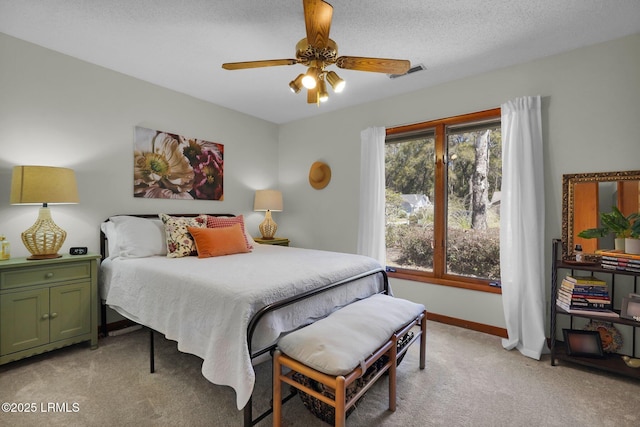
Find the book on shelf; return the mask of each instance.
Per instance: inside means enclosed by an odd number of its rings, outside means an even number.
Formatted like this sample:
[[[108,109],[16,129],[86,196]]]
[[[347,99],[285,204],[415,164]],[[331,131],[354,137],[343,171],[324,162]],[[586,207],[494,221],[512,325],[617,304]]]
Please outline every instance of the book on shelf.
[[[599,302],[600,301],[610,302],[610,297],[608,293],[590,294],[592,293],[578,293],[572,292],[562,288],[558,289],[558,293],[557,297],[565,300],[568,302],[571,300],[588,299]]]
[[[563,280],[560,285],[560,289],[573,294],[599,295],[609,295],[608,288],[607,286],[595,285],[576,285],[570,282]]]
[[[609,297],[608,289],[607,291],[605,287],[605,289],[601,290],[597,290],[593,291],[591,290],[573,289],[573,290],[560,287],[560,291],[567,293],[570,295],[577,296],[582,296],[598,298]]]
[[[557,304],[566,310],[573,309],[591,310],[595,311],[608,310],[612,310],[612,305],[610,304],[589,303],[569,302],[558,299],[556,302]]]
[[[591,300],[585,299],[572,299],[570,303],[569,308],[574,309],[600,309],[609,310],[612,308],[612,304],[609,302],[599,302]]]
[[[562,305],[558,304],[556,305],[566,312],[572,314],[578,314],[592,316],[599,316],[615,318],[620,318],[619,314],[611,310],[598,310],[580,309],[576,309],[568,308]]]
[[[640,267],[640,260],[639,260],[624,258],[609,256],[601,256],[601,258],[602,262],[606,262],[612,264],[623,265],[636,266]]]
[[[615,252],[616,255],[609,255],[601,254],[601,267],[605,269],[611,270],[633,272],[640,273],[640,256],[633,255],[629,254],[619,253]],[[634,257],[636,258],[629,258]]]
[[[581,305],[585,306],[587,305],[591,305],[596,308],[609,308],[602,305],[611,305],[611,299],[608,297],[598,297],[600,298],[592,297],[584,297],[573,295],[568,296],[562,294],[557,296],[559,300],[570,304]]]
[[[601,257],[601,267],[605,269],[621,271],[640,272],[640,260],[633,260],[622,258],[618,258],[606,256]]]
[[[620,265],[607,263],[603,261],[602,260],[601,267],[604,269],[610,270],[621,271],[640,273],[640,265],[637,266],[637,267],[629,265],[625,266],[626,265]]]
[[[582,285],[589,284],[587,285],[606,286],[607,282],[592,275],[567,275],[564,280],[575,285]]]
[[[603,257],[607,256],[608,257],[612,257],[620,259],[635,260],[640,261],[640,255],[634,254],[629,254],[622,251],[607,249],[603,249],[601,250],[595,250],[595,254]]]
[[[585,299],[581,299],[573,298],[568,299],[562,296],[557,296],[556,303],[566,309],[578,309],[601,310],[610,310],[613,308],[611,302],[612,301],[590,301]]]
[[[581,309],[604,310],[608,310],[612,309],[612,305],[609,303],[584,303],[577,301],[568,301],[560,299],[556,299],[558,304],[562,304],[565,308],[574,309]]]
[[[567,276],[562,281],[558,289],[556,296],[557,304],[566,310],[577,309],[600,310],[612,310],[612,305],[606,282],[591,276],[587,276],[581,279],[581,276]],[[584,283],[576,282],[576,280],[582,280],[595,283]]]

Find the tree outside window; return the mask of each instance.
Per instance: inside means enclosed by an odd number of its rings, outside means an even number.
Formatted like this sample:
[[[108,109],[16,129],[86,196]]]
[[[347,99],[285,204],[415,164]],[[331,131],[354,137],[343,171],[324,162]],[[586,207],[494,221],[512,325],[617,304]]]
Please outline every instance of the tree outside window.
[[[448,284],[464,282],[486,285],[491,281],[499,281],[499,258],[501,163],[501,144],[500,109],[388,130],[385,151],[387,265],[398,272],[437,283]]]

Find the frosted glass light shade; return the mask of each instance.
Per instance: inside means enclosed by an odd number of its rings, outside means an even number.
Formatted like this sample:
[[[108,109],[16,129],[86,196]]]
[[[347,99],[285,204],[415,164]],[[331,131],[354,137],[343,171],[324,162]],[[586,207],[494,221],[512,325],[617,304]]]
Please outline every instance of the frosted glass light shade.
[[[334,71],[330,71],[327,75],[326,78],[332,87],[334,91],[334,92],[338,93],[342,92],[345,86],[345,81],[338,76]]]
[[[316,87],[319,75],[319,69],[315,67],[311,66],[313,67],[309,67],[307,72],[301,81],[303,86],[308,89],[313,89]]]

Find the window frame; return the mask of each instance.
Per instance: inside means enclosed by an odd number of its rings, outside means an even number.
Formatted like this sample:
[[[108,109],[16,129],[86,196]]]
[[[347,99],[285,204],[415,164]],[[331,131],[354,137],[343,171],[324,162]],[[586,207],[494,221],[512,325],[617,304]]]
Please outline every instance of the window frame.
[[[501,119],[501,108],[495,108],[487,110],[440,119],[388,128],[386,130],[386,137],[400,134],[417,133],[434,129],[435,133],[435,173],[436,177],[434,191],[434,249],[433,272],[429,272],[397,267],[388,270],[388,276],[394,278],[467,289],[498,294],[502,293],[501,288],[489,285],[491,280],[466,277],[445,273],[446,253],[446,202],[447,194],[445,174],[445,159],[447,146],[446,135],[447,127],[486,120]]]

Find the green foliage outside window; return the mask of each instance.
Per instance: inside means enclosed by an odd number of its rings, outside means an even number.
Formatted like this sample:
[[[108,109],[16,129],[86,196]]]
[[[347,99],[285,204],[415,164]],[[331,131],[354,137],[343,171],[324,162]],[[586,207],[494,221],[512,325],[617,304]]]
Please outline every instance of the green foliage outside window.
[[[494,280],[499,280],[499,194],[501,183],[501,137],[499,124],[488,127],[449,133],[446,144],[446,222],[445,226],[446,244],[445,254],[447,274]],[[435,131],[426,131],[425,135],[386,144],[386,225],[387,263],[392,266],[423,271],[433,271],[434,253],[435,244],[434,240],[434,210],[436,179],[435,162]],[[431,204],[408,207],[408,198],[425,195]]]

